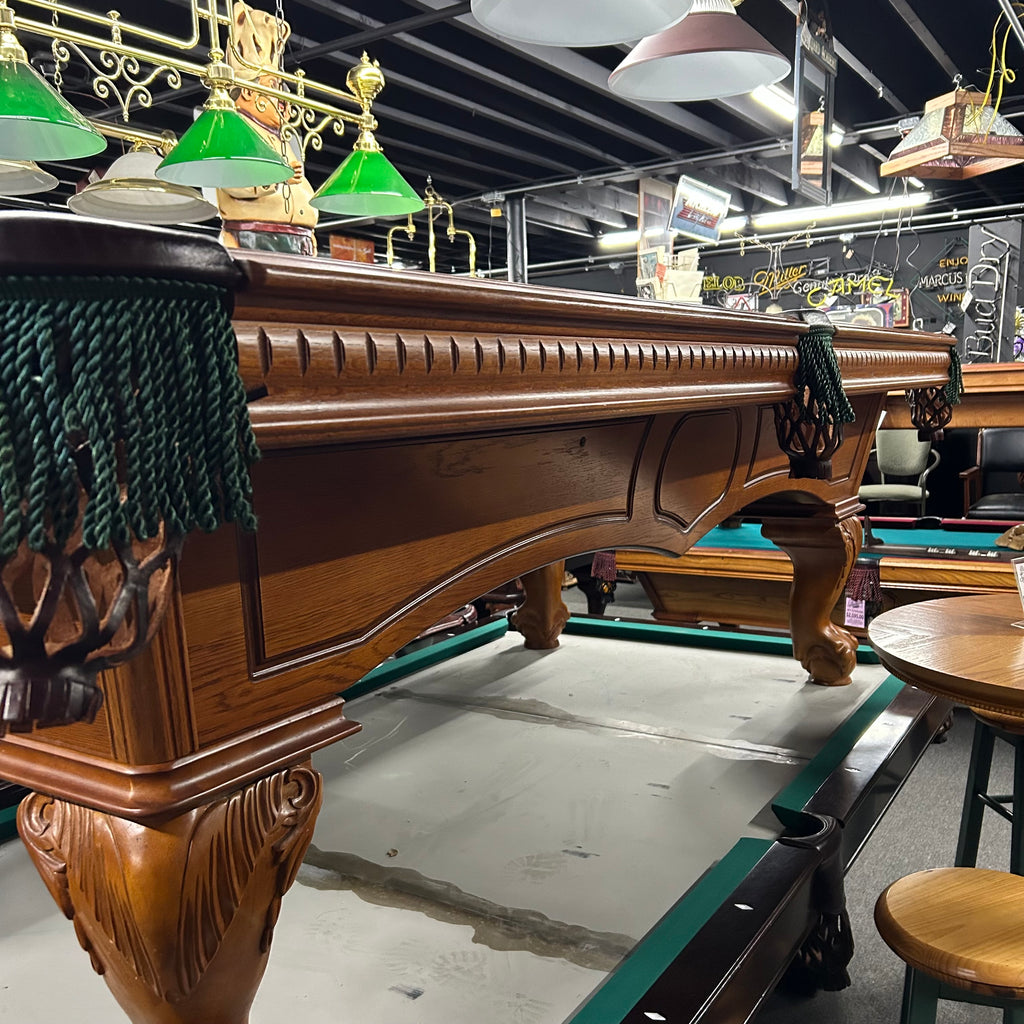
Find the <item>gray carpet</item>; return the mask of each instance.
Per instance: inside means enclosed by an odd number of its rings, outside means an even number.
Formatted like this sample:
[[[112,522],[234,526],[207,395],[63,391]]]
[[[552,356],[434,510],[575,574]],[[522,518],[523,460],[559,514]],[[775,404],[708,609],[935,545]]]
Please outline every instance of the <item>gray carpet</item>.
[[[756,1024],[895,1024],[899,1021],[904,966],[878,936],[873,923],[873,907],[879,893],[894,879],[927,867],[948,866],[953,863],[973,731],[973,719],[967,711],[959,708],[947,740],[929,748],[847,875],[845,887],[857,951],[850,969],[853,984],[843,992],[818,994],[810,998],[793,996],[781,991],[774,994],[756,1016]],[[978,866],[1006,871],[1009,861],[1009,825],[990,811],[985,816]],[[606,617],[650,618],[651,605],[639,584],[618,583],[614,602],[606,608]],[[1003,1019],[1000,1009],[954,1002],[942,1002],[937,1024],[995,1024]],[[1012,792],[1012,752],[1008,745],[997,741],[990,791],[1004,793]],[[562,591],[567,605],[574,613],[586,613],[586,598],[575,588]]]

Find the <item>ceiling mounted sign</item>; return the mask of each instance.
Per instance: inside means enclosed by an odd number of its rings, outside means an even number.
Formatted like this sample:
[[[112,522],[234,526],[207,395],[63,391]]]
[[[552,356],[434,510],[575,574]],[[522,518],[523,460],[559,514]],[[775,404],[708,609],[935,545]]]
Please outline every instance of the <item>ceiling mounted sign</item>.
[[[826,205],[831,203],[833,116],[835,79],[838,68],[827,0],[804,0],[798,9],[793,82],[795,111],[793,131],[793,156],[791,170],[791,186],[796,193]],[[819,73],[813,78],[823,84],[815,85],[809,72],[813,68]]]
[[[668,225],[669,230],[677,234],[703,241],[718,241],[723,221],[727,218],[731,193],[706,185],[685,175],[680,177],[676,190]]]

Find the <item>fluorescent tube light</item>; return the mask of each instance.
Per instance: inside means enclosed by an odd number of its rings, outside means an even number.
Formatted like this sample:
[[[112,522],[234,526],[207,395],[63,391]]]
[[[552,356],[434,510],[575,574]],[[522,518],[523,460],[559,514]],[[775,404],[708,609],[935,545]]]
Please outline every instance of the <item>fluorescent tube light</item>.
[[[835,204],[828,206],[813,206],[797,207],[755,215],[753,219],[753,227],[762,230],[768,228],[807,224],[817,221],[855,218],[926,205],[933,197],[927,191],[903,196],[882,197]]]
[[[796,115],[796,108],[793,98],[783,89],[775,85],[769,86],[759,86],[750,93],[751,98],[778,115],[781,119],[792,123]]]
[[[796,105],[792,96],[784,89],[777,85],[760,86],[750,93],[751,98],[774,113],[783,120],[792,123],[796,117]],[[828,139],[829,145],[834,148],[842,145],[845,138],[845,128],[833,122]]]
[[[721,233],[734,233],[742,230],[749,224],[749,219],[746,215],[727,218],[722,222],[720,229]]]
[[[635,245],[640,241],[641,235],[640,230],[628,230],[626,231],[608,232],[599,236],[598,243],[601,247],[606,248],[626,247]]]

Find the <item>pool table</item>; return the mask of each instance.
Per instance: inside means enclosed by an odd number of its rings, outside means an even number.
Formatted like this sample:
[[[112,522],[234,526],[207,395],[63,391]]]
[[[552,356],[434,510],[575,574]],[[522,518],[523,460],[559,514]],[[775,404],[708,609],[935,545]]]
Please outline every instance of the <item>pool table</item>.
[[[636,572],[654,607],[655,620],[686,626],[701,621],[787,630],[789,626],[789,590],[793,579],[790,559],[761,533],[760,524],[748,521],[732,528],[717,527],[679,559],[635,551],[618,551],[617,564],[621,570]],[[878,560],[882,599],[880,611],[921,600],[969,593],[1015,591],[1011,560],[1022,552],[996,546],[995,541],[1009,524],[959,520],[871,518],[871,532],[880,543],[872,545],[867,535],[860,556]],[[867,636],[867,627],[846,624],[845,599],[841,596],[832,610],[832,620],[862,638]]]
[[[357,731],[340,694],[430,624],[510,578],[522,577],[527,597],[514,624],[532,648],[554,648],[567,617],[560,593],[563,559],[578,552],[632,546],[680,554],[717,523],[752,508],[795,563],[792,609],[794,653],[819,683],[848,681],[857,641],[827,619],[861,544],[857,494],[882,406],[892,388],[940,389],[950,377],[949,342],[940,336],[839,327],[833,348],[856,419],[840,436],[800,427],[793,415],[803,324],[796,320],[270,254],[225,250],[204,236],[51,215],[0,215],[0,274],[79,278],[97,275],[227,282],[232,291],[239,371],[262,458],[251,472],[258,529],[250,535],[230,526],[189,537],[169,579],[167,612],[146,651],[102,676],[104,703],[95,720],[0,738],[0,776],[33,790],[19,808],[18,829],[45,883],[121,1006],[136,1024],[243,1024],[267,962],[277,912],[308,846],[321,801],[321,782],[310,754]]]
[[[1021,423],[1021,402],[1024,397],[1024,362],[970,364],[963,367],[964,392],[956,408],[951,425],[954,429],[1017,426]],[[886,411],[885,428],[912,428],[911,411],[903,389],[890,394],[885,406]]]

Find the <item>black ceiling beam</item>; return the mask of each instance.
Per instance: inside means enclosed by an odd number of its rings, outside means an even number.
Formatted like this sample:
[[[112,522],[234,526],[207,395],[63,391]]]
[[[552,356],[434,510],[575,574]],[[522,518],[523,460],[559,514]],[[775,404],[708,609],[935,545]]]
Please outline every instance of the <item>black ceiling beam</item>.
[[[323,43],[304,50],[295,55],[291,63],[301,65],[309,60],[329,54],[338,49],[357,47],[403,32],[411,32],[470,12],[471,6],[470,0],[466,0],[435,11],[427,12],[402,20]]]
[[[410,31],[453,18],[468,13],[471,7],[471,0],[465,0],[438,11],[428,12],[396,22],[367,30],[303,49],[288,56],[290,65],[299,66],[312,59],[329,55],[344,47],[358,47],[403,31]],[[178,90],[166,90],[154,96],[154,101],[158,102],[165,98],[175,97],[179,98],[204,92],[204,87],[200,84],[187,86]],[[100,117],[121,111],[119,106],[111,106],[99,112]]]

